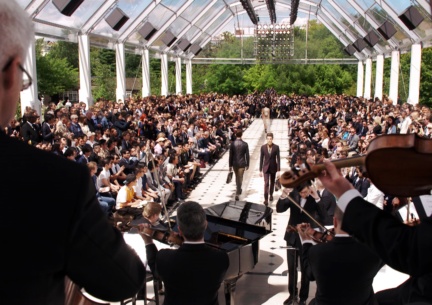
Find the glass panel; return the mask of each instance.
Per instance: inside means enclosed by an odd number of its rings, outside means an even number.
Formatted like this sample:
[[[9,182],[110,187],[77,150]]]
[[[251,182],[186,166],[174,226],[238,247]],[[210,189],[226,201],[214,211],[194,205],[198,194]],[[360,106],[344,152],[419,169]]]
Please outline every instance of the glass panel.
[[[230,10],[226,10],[222,15],[217,18],[215,22],[212,23],[206,31],[207,33],[211,33],[215,30],[230,16],[232,16]]]
[[[350,16],[353,21],[356,21],[360,16],[360,14],[355,10],[353,6],[352,6],[345,0],[335,0],[335,1],[344,11],[345,12]]]
[[[224,4],[223,1],[217,1],[207,12],[204,16],[199,19],[195,24],[195,26],[199,28],[203,28],[209,21],[210,20],[212,20],[214,16],[215,16],[224,8]]]
[[[178,17],[171,25],[169,28],[172,33],[176,36],[191,23],[181,17]]]
[[[26,8],[31,2],[33,0],[15,0],[22,8]]]
[[[201,34],[199,38],[193,43],[195,44],[200,44],[208,38],[210,37],[210,35],[206,33],[202,33],[204,34]]]
[[[118,38],[122,32],[126,30],[131,23],[138,17],[152,1],[150,0],[119,0],[117,6],[119,8],[130,18],[122,27],[119,31],[114,31],[108,24],[105,20],[105,18],[97,25],[93,31],[94,33],[113,38]],[[84,2],[90,2],[89,0]]]
[[[383,24],[384,22],[388,20],[392,22],[392,23],[395,27],[397,31],[395,35],[392,37],[399,41],[400,45],[405,40],[409,40],[407,36],[396,23],[392,19],[382,8],[382,7],[377,4],[374,4],[366,13],[367,15],[376,20],[379,25]]]
[[[346,36],[346,34],[341,31],[328,17],[320,12],[319,11],[319,16],[326,21],[326,25],[327,24],[332,28],[334,32],[338,34],[338,35],[335,36],[339,39],[345,39],[345,41],[350,42],[352,41]]]
[[[424,10],[423,7],[416,5],[416,6],[423,17],[424,19],[417,27],[415,30],[415,32],[423,38],[427,36],[432,35],[432,18],[429,12]]]
[[[329,4],[327,0],[322,0],[322,4],[329,14],[337,20],[338,20],[341,27],[342,27],[343,31],[347,31],[351,33],[354,37],[358,38],[361,37],[361,36],[354,27],[352,27],[348,21],[332,6]]]
[[[210,4],[211,0],[195,0],[181,15],[183,18],[190,22],[196,18],[200,12],[202,12],[206,7],[206,6]]]
[[[50,0],[41,12],[35,17],[37,19],[52,23],[74,28],[79,29],[83,26],[88,19],[96,12],[99,7],[103,4],[104,0],[94,0],[90,1],[84,1],[70,17],[62,14],[60,12],[54,5]]]
[[[36,36],[49,37],[60,39],[63,38],[67,40],[76,41],[77,33],[70,30],[53,26],[40,23],[36,22],[34,22],[34,27]]]
[[[371,6],[375,4],[375,1],[373,0],[355,0],[360,7],[365,11],[367,11]]]
[[[174,13],[169,9],[165,6],[161,4],[159,4],[153,12],[148,16],[148,20],[156,29],[160,29],[169,19]]]

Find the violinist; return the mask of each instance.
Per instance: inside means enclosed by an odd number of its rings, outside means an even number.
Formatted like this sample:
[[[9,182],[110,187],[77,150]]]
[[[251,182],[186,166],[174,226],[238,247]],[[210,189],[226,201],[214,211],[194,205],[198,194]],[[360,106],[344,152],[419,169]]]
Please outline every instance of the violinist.
[[[204,235],[207,225],[206,216],[205,212],[199,203],[191,201],[182,203],[177,210],[177,221],[179,233],[184,239],[183,244],[177,249],[162,249],[158,251],[151,238],[144,234],[141,235],[146,245],[146,250],[148,262],[150,267],[163,282],[165,286],[165,292],[164,305],[180,304],[197,305],[218,305],[218,291],[223,280],[229,265],[229,259],[227,253],[216,249],[206,245],[204,241]],[[144,225],[140,225],[140,232],[144,233]]]
[[[324,223],[326,218],[325,213],[320,205],[316,202],[321,201],[314,187],[310,187],[306,182],[297,187],[288,195],[292,198],[310,215],[317,219],[320,223]],[[288,289],[290,294],[289,298],[283,304],[295,304],[298,293],[296,276],[297,272],[297,264],[298,256],[293,250],[287,249],[288,271]],[[302,223],[311,222],[308,216],[288,199],[281,197],[276,204],[276,209],[277,213],[281,213],[290,209],[290,216],[288,224],[290,226],[296,226]],[[305,273],[303,273],[303,266],[300,260],[301,274],[300,303],[301,305],[305,304],[309,294],[309,279]],[[287,231],[284,238],[286,241],[288,246],[298,249],[298,254],[302,253],[301,249],[302,245],[298,233],[288,230]],[[296,295],[292,295],[294,291]]]
[[[378,292],[376,296],[379,304],[384,305],[390,304],[394,305],[415,303],[432,304],[432,221],[430,216],[416,226],[407,226],[388,213],[365,201],[349,182],[339,173],[334,164],[326,160],[324,164],[326,169],[320,173],[319,178],[323,184],[327,188],[338,198],[337,205],[344,213],[342,229],[373,250],[389,266],[401,272],[407,273],[411,276],[407,281],[395,288]]]
[[[311,281],[316,281],[317,288],[315,298],[308,305],[371,305],[376,304],[372,284],[375,276],[383,265],[381,259],[367,247],[357,242],[344,231],[342,229],[342,224],[343,212],[337,207],[334,213],[333,221],[335,237],[329,241],[315,245],[311,236],[306,233],[311,226],[308,224],[300,224],[296,226],[302,243],[302,251],[301,258],[304,268],[303,273],[306,274]]]

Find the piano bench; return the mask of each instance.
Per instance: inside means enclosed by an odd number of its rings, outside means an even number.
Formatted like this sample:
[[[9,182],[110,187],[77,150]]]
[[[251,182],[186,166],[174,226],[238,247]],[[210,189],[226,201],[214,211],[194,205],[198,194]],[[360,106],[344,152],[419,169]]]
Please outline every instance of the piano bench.
[[[147,305],[149,301],[150,302],[155,302],[156,305],[159,305],[159,282],[156,278],[155,280],[152,273],[147,271],[146,274],[146,281],[141,291],[139,291],[137,295],[128,299],[120,301],[120,305],[125,305],[131,303],[132,305],[136,305],[136,301],[139,300],[144,300],[144,304]],[[150,282],[153,281],[154,295],[155,293],[154,299],[148,298],[147,295],[147,282]]]

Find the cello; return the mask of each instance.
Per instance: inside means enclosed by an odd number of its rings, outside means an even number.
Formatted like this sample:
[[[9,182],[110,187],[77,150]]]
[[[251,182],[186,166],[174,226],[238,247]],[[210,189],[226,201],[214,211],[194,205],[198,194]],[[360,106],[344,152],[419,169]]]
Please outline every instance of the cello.
[[[383,193],[398,197],[411,197],[423,195],[431,195],[432,185],[432,140],[420,137],[416,134],[390,134],[378,137],[372,140],[368,147],[367,154],[362,156],[333,160],[332,162],[337,168],[341,168],[353,166],[364,166],[368,177]],[[280,183],[285,187],[292,188],[302,183],[317,177],[325,168],[324,163],[311,165],[303,163],[299,170],[293,170],[284,172],[280,178]]]

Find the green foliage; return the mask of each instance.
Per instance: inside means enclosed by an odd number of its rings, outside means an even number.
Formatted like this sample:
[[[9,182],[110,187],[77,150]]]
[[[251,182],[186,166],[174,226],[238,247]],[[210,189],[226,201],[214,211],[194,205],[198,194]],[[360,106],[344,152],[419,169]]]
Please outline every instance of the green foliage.
[[[114,54],[114,58],[112,58],[112,54],[111,50],[106,50],[98,48],[91,48],[90,56],[91,60],[92,82],[93,87],[92,92],[94,99],[103,98],[115,101],[116,95],[116,85],[115,62],[115,52]]]
[[[428,48],[423,50],[422,55],[421,75],[420,96],[420,103],[424,104],[432,108],[432,48]]]
[[[54,95],[70,89],[74,89],[78,88],[78,84],[79,76],[78,69],[73,67],[69,62],[67,58],[58,57],[60,52],[49,53],[44,56],[42,54],[43,38],[36,41],[36,62],[38,81],[38,88],[40,93],[46,95]]]
[[[206,75],[207,87],[208,91],[224,93],[232,95],[245,93],[245,88],[243,78],[243,70],[242,66],[236,65],[221,65],[211,65],[211,67]]]
[[[272,65],[268,64],[244,65],[194,65],[193,69],[194,81],[194,93],[214,91],[233,94],[240,93],[244,91],[251,92],[257,91],[261,92],[268,88],[275,88],[278,92],[289,94],[295,93],[300,94],[313,94],[342,93],[355,95],[357,69],[357,65],[304,65],[282,64]],[[294,58],[301,59],[306,57],[306,46],[307,48],[307,58],[341,58],[346,56],[343,50],[343,46],[325,26],[313,20],[309,23],[308,40],[306,44],[306,29],[297,27],[294,33],[294,39],[295,45]],[[221,34],[225,38],[216,45],[209,44],[203,51],[201,56],[206,57],[229,58],[240,58],[242,53],[244,58],[254,58],[254,37],[245,37],[241,39],[228,32]]]

